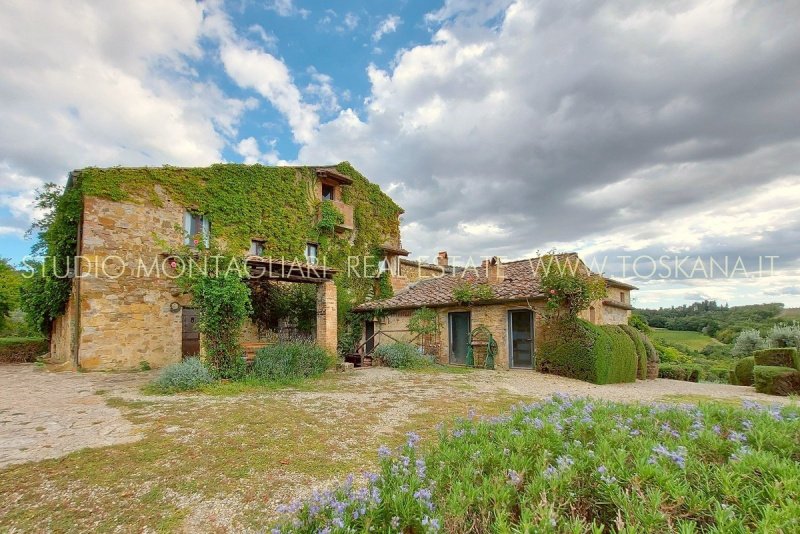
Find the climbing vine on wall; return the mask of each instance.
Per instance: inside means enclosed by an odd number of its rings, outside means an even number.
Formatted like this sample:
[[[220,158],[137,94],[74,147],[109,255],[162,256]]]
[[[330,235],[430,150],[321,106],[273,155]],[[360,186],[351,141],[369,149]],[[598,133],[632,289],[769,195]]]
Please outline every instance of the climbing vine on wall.
[[[76,181],[65,191],[51,182],[38,192],[36,198],[36,206],[46,214],[32,226],[31,231],[36,233],[36,241],[32,248],[32,254],[44,258],[41,262],[27,264],[33,272],[31,276],[25,278],[22,285],[20,306],[26,316],[27,322],[44,334],[49,335],[50,326],[53,320],[64,313],[71,291],[71,280],[68,276],[69,269],[74,269],[74,258],[77,253],[77,237],[83,202],[80,181]]]
[[[211,223],[211,234],[234,256],[246,253],[252,238],[264,240],[264,256],[303,259],[307,242],[318,242],[320,261],[341,271],[335,278],[338,290],[340,328],[347,328],[347,314],[353,306],[375,296],[375,271],[359,269],[358,277],[348,270],[348,257],[374,255],[377,247],[386,242],[399,242],[399,217],[403,210],[347,162],[335,166],[336,171],[351,178],[354,182],[342,189],[342,200],[354,208],[354,228],[352,232],[338,233],[330,229],[343,221],[342,214],[329,202],[319,203],[314,197],[316,175],[313,168],[305,167],[268,167],[260,165],[219,164],[204,168],[184,168],[167,166],[158,168],[87,168],[76,172],[72,186],[55,207],[54,221],[60,221],[52,233],[53,249],[64,257],[74,257],[78,222],[84,195],[161,207],[171,200],[195,212],[204,214]],[[69,281],[47,290],[45,294],[59,293],[55,297],[46,299],[52,309],[39,304],[36,313],[50,320],[63,312],[69,295]]]

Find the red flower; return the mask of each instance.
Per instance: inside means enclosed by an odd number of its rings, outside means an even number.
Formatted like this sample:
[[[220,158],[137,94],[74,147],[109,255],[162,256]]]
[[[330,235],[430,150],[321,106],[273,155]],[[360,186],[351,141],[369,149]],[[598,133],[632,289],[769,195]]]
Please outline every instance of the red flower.
[[[196,237],[193,241],[193,242],[196,246],[199,242],[199,241]]]
[[[175,260],[172,260],[170,263],[170,265],[173,269],[177,267],[177,264]]]
[[[556,294],[556,290],[554,289],[552,289],[551,288],[550,293],[554,295]]]

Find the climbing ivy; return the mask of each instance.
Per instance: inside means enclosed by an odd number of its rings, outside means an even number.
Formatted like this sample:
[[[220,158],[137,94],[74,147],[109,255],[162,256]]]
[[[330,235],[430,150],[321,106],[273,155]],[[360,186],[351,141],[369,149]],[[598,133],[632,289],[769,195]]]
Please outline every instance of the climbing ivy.
[[[57,256],[57,266],[75,256],[77,231],[84,195],[161,207],[169,199],[193,211],[204,214],[210,222],[212,235],[232,255],[245,254],[254,238],[264,241],[265,256],[302,259],[308,242],[319,243],[320,262],[341,271],[334,277],[339,293],[339,319],[341,328],[347,328],[347,315],[352,307],[370,298],[375,298],[375,269],[366,273],[361,268],[357,277],[348,271],[348,257],[376,255],[377,247],[386,242],[399,242],[399,217],[404,211],[386,195],[346,161],[335,166],[335,170],[354,181],[343,188],[342,199],[354,209],[354,230],[337,233],[334,226],[343,222],[343,215],[329,202],[318,202],[314,197],[316,178],[314,169],[307,167],[268,167],[260,165],[218,164],[203,168],[162,167],[158,168],[88,168],[74,172],[72,184],[53,205],[53,215],[46,241],[47,254]],[[54,282],[51,276],[46,284],[33,284],[42,289],[32,314],[41,318],[44,331],[48,329],[50,320],[62,313],[69,297],[69,280]]]
[[[491,286],[485,283],[480,284],[476,284],[468,280],[464,280],[452,288],[452,296],[455,301],[461,304],[468,305],[480,300],[490,300],[494,298],[494,292]]]
[[[53,320],[64,313],[71,290],[71,280],[67,276],[70,269],[74,269],[74,258],[77,253],[77,234],[83,206],[83,199],[80,180],[76,178],[66,190],[52,183],[46,184],[36,195],[36,207],[46,214],[31,226],[30,234],[36,232],[36,240],[32,248],[32,255],[43,257],[41,262],[26,262],[27,272],[23,281],[20,297],[20,305],[29,324],[47,336]]]
[[[334,205],[330,200],[321,201],[319,219],[316,225],[317,231],[321,234],[330,234],[334,232],[337,225],[341,225],[344,221],[344,216]]]

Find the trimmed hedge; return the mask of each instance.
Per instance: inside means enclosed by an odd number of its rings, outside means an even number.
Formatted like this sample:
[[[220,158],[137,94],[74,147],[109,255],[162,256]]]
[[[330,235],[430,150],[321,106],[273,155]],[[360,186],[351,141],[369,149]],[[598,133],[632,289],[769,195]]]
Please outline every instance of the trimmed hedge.
[[[637,356],[633,342],[623,330],[617,326],[611,325],[598,326],[579,319],[575,322],[554,321],[544,325],[539,340],[539,355],[536,361],[537,370],[599,384],[626,382],[635,382],[636,376]]]
[[[598,353],[597,374],[599,384],[635,382],[637,374],[637,357],[635,345],[632,340],[619,325],[601,325],[600,327],[609,337],[611,341],[611,351]]]
[[[642,338],[647,354],[647,379],[651,380],[658,378],[658,372],[660,359],[659,355],[652,342],[646,334],[642,333]]]
[[[753,353],[754,360],[756,366],[771,366],[793,368],[800,371],[800,359],[796,348],[774,348],[758,350]]]
[[[626,324],[618,326],[629,336],[634,344],[635,351],[637,356],[637,379],[644,380],[647,378],[647,352],[643,340],[644,335],[638,330]]]
[[[737,385],[748,386],[752,386],[754,382],[753,368],[755,364],[753,356],[750,356],[739,360],[735,365],[734,372],[736,376]]]
[[[767,394],[784,396],[800,393],[800,372],[796,369],[788,367],[772,366],[762,366],[758,365],[754,367],[754,378],[756,391]]]
[[[659,377],[662,378],[677,380],[692,382],[699,382],[700,376],[700,368],[695,366],[670,363],[664,363],[659,366]]]
[[[0,363],[28,363],[35,362],[38,357],[46,354],[49,350],[49,342],[45,339],[15,338],[0,338]]]

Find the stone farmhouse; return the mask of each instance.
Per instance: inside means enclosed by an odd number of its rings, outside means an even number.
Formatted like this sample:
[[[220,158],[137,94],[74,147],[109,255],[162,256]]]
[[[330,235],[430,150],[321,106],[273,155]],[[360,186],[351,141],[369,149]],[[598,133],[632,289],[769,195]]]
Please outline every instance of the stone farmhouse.
[[[378,344],[398,340],[421,344],[443,364],[465,365],[472,356],[472,363],[480,365],[485,358],[491,336],[496,367],[502,369],[531,369],[535,367],[536,335],[546,303],[546,297],[541,291],[539,281],[541,258],[533,258],[505,263],[496,258],[482,261],[482,265],[469,269],[449,265],[447,253],[440,251],[436,266],[401,259],[399,275],[393,286],[402,288],[391,298],[364,303],[355,310],[376,314],[365,322],[365,334],[354,361],[358,365],[370,362],[369,356]],[[626,324],[631,312],[631,291],[637,287],[606,277],[607,297],[594,303],[582,313],[582,318],[594,324]],[[435,310],[440,327],[439,334],[422,341],[408,329],[411,314],[423,307]],[[468,303],[457,302],[453,291],[464,282],[491,287],[492,297]],[[589,268],[574,254],[560,255],[564,263],[572,261],[587,273]]]
[[[73,269],[70,294],[62,314],[51,323],[51,359],[68,367],[90,370],[135,369],[145,360],[152,367],[164,366],[201,351],[197,310],[192,307],[191,297],[179,288],[174,277],[167,276],[170,249],[214,238],[230,251],[245,257],[249,270],[276,281],[313,284],[317,287],[316,342],[335,352],[337,343],[337,284],[360,301],[371,297],[375,279],[349,281],[341,277],[347,256],[379,255],[381,265],[397,264],[398,253],[407,255],[400,243],[399,218],[403,210],[346,162],[334,167],[267,167],[259,165],[216,165],[206,168],[90,168],[71,172],[65,192],[78,192],[81,205],[75,232],[77,258]],[[251,323],[243,329],[243,342],[259,342],[258,330]],[[323,220],[335,213],[332,222]]]
[[[51,361],[86,370],[135,369],[145,361],[152,367],[164,366],[201,351],[197,311],[168,268],[174,249],[213,242],[245,260],[251,283],[267,274],[269,282],[312,284],[316,287],[315,341],[333,352],[337,349],[341,304],[365,316],[360,343],[346,358],[359,366],[368,364],[375,345],[395,339],[422,343],[443,363],[462,364],[486,350],[488,334],[497,346],[495,358],[498,368],[530,368],[534,367],[536,331],[545,299],[538,286],[537,258],[506,263],[494,258],[473,269],[450,265],[446,252],[440,252],[436,265],[410,260],[400,240],[400,207],[346,162],[331,167],[273,167],[226,164],[202,168],[89,168],[71,172],[64,195],[77,195],[80,204],[74,227],[76,258],[70,274],[70,291],[61,314],[51,322]],[[597,324],[624,324],[630,312],[630,285],[607,278],[608,296],[587,309],[584,319]],[[407,329],[412,313],[423,306],[435,310],[443,328],[434,339],[415,339]],[[493,297],[467,304],[454,301],[453,288],[464,281],[491,286]],[[246,349],[265,344],[264,331],[252,323],[244,326],[241,337]],[[352,257],[364,260],[354,270]]]

